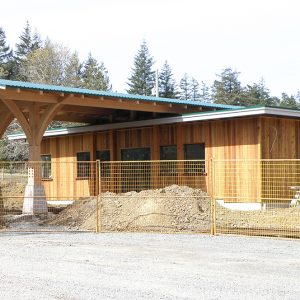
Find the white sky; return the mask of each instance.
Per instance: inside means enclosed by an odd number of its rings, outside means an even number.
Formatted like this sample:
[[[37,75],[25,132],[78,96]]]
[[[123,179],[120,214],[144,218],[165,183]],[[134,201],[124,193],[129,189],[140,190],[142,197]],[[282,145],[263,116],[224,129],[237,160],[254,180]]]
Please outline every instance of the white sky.
[[[99,60],[103,61],[108,70],[114,91],[124,92],[127,87],[126,83],[133,63],[133,58],[144,38],[147,42],[150,52],[154,56],[158,69],[167,58],[176,78],[178,82],[185,72],[201,81],[212,84],[216,73],[229,66],[241,72],[242,84],[257,82],[263,77],[272,94],[279,96],[283,91],[294,95],[300,88],[300,0],[137,0],[28,0],[24,1],[10,0],[1,2],[1,14],[0,25],[5,31],[10,45],[15,45],[27,19],[33,28],[36,28],[44,39],[47,35],[52,41],[62,43],[73,50],[77,50],[81,59],[85,59],[89,51]]]

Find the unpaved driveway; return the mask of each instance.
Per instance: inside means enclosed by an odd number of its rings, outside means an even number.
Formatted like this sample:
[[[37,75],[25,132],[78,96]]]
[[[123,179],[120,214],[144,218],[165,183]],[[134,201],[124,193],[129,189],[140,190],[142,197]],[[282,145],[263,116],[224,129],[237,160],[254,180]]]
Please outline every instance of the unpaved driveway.
[[[173,235],[129,233],[98,234],[82,233],[47,234],[24,234],[2,233],[0,237],[0,299],[300,299],[300,240],[283,240],[226,236],[213,237],[206,235]]]

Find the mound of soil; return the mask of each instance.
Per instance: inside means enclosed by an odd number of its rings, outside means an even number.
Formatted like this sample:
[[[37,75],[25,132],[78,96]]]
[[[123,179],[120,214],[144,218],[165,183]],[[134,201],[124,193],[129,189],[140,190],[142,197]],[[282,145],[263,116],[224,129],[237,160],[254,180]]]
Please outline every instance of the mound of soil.
[[[101,229],[104,231],[122,231],[126,230],[137,231],[158,231],[162,232],[169,231],[209,231],[210,227],[210,200],[205,192],[200,190],[182,186],[173,185],[162,189],[150,190],[146,190],[139,192],[130,192],[119,194],[109,192],[103,193],[99,202],[99,214],[101,222]],[[49,225],[62,226],[67,226],[71,229],[86,230],[94,230],[96,225],[96,203],[97,199],[95,197],[76,201],[58,214],[53,216],[48,222]]]
[[[25,188],[26,184],[17,182],[2,181],[0,184],[0,198],[1,196],[0,203],[0,208],[4,209],[6,211],[4,212],[17,211],[22,211]]]

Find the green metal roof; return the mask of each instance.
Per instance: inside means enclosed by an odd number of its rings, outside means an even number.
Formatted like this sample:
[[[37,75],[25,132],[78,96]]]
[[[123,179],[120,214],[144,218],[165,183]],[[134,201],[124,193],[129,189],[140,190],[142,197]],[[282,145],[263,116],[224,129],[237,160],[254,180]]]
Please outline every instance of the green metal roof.
[[[23,89],[36,90],[48,92],[56,92],[77,94],[91,96],[118,98],[130,100],[136,100],[158,102],[163,103],[182,104],[186,105],[204,107],[220,109],[235,109],[243,107],[241,106],[237,106],[211,103],[198,101],[173,99],[157,97],[137,95],[113,92],[93,90],[52,85],[32,83],[28,82],[15,81],[0,79],[0,86],[4,87],[19,88]]]

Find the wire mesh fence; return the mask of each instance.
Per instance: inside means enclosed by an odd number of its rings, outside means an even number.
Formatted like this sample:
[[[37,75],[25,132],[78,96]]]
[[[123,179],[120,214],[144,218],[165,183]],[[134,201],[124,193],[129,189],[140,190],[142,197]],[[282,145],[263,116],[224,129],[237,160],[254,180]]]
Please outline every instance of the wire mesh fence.
[[[59,162],[44,160],[40,162],[0,162],[0,230],[29,231],[91,230],[104,232],[113,231],[192,232],[197,233],[259,235],[266,236],[300,237],[300,160],[214,160],[166,161],[105,161],[101,162],[75,161]]]
[[[7,231],[49,231],[82,230],[95,230],[95,214],[96,201],[99,187],[99,183],[98,172],[96,162],[60,162],[43,161],[39,162],[0,162],[0,229]],[[90,210],[83,213],[79,208],[86,202],[91,202]],[[86,226],[81,226],[87,218],[92,218]],[[71,209],[76,210],[76,215]]]
[[[206,169],[209,169],[209,161],[194,161],[134,161],[104,162],[100,163],[101,185],[101,205],[99,208],[100,222],[99,226],[102,231],[147,231],[170,232],[210,232],[211,214],[211,200],[208,191],[208,184]]]
[[[300,160],[215,160],[213,164],[214,172],[214,193],[216,216],[216,233],[227,233],[249,235],[290,237],[300,237]]]

